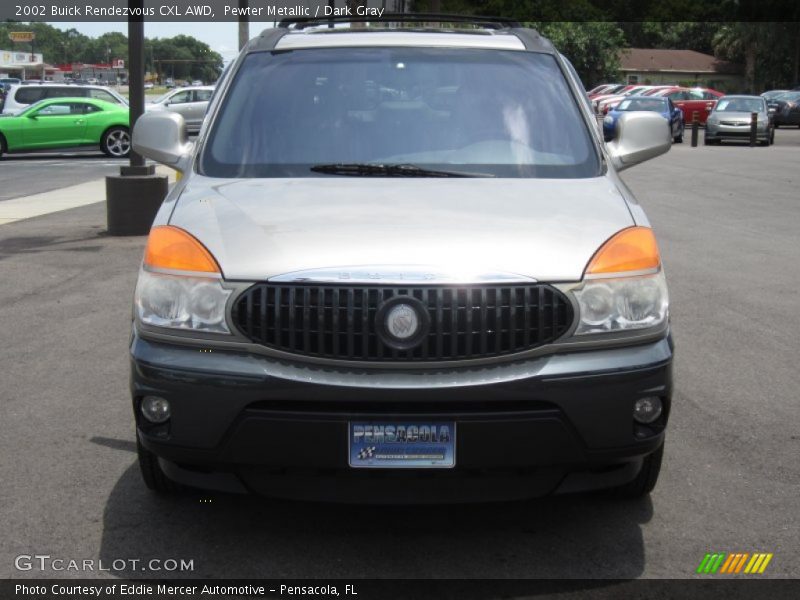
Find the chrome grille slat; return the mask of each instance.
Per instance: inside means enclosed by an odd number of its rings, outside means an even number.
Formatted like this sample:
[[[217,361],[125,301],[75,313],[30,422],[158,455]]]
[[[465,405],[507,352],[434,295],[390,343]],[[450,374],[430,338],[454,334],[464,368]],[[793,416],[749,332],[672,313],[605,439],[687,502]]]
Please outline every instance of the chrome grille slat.
[[[351,286],[331,284],[257,283],[247,289],[235,300],[232,313],[235,327],[251,341],[278,350],[310,357],[355,361],[396,362],[429,362],[476,359],[518,353],[553,341],[569,330],[573,317],[572,305],[562,292],[546,284],[448,286]],[[377,311],[383,303],[398,297],[414,298],[427,310],[430,328],[417,347],[406,350],[399,350],[384,343],[375,323]]]

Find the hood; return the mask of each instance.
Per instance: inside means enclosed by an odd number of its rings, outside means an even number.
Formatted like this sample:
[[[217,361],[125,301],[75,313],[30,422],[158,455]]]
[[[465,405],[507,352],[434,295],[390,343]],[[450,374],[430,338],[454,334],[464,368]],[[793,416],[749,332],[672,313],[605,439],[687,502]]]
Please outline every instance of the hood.
[[[227,280],[261,280],[302,270],[364,266],[410,265],[435,267],[457,273],[508,273],[534,278],[540,281],[576,281],[599,246],[617,231],[635,224],[624,198],[611,180],[605,177],[566,180],[544,179],[464,179],[319,177],[291,179],[214,179],[192,174],[168,222],[186,230],[202,242],[217,259]]]

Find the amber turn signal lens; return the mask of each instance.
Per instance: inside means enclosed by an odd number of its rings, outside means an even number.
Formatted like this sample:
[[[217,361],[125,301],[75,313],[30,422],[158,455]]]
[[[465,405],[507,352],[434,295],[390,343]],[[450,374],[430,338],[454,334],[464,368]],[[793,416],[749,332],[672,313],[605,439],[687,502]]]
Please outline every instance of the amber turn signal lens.
[[[587,275],[618,273],[656,269],[661,265],[659,249],[651,228],[637,226],[624,229],[616,234],[603,244],[590,261],[586,271]]]
[[[197,272],[220,273],[218,264],[206,248],[195,238],[184,230],[171,226],[157,226],[151,230],[145,251],[144,262],[146,266],[162,269]]]

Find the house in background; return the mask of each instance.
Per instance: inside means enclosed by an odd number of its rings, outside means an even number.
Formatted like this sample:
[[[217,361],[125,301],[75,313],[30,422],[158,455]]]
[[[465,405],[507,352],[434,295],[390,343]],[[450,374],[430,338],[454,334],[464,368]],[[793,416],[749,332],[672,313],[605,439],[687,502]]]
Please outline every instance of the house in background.
[[[620,71],[625,82],[629,84],[655,85],[662,84],[675,84],[688,87],[708,87],[729,93],[739,92],[745,88],[743,70],[741,66],[715,58],[714,56],[690,50],[653,49],[630,48],[620,52]]]

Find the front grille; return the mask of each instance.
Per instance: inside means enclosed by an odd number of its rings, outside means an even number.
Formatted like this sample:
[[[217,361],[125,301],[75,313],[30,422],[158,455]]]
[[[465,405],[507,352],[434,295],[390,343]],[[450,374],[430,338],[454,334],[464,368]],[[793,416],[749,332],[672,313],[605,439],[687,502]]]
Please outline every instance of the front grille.
[[[522,352],[553,341],[569,330],[573,317],[572,304],[562,292],[547,285],[389,287],[259,283],[245,290],[234,303],[232,313],[234,323],[241,333],[254,342],[278,350],[306,356],[332,359],[387,362],[402,361],[441,361],[483,358]],[[394,348],[380,332],[376,319],[379,310],[385,303],[413,297],[412,302],[426,312],[429,320],[427,331],[411,349]]]

